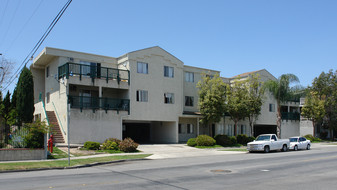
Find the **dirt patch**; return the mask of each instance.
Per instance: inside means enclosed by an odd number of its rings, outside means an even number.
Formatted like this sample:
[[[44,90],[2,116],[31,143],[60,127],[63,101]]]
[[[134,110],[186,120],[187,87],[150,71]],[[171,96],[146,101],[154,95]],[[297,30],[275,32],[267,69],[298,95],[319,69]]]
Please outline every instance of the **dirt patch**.
[[[93,150],[82,150],[78,148],[70,148],[70,155],[75,156],[84,156],[91,155],[102,154],[104,153],[96,152]],[[66,153],[68,153],[68,148],[66,147],[57,147],[61,150]]]

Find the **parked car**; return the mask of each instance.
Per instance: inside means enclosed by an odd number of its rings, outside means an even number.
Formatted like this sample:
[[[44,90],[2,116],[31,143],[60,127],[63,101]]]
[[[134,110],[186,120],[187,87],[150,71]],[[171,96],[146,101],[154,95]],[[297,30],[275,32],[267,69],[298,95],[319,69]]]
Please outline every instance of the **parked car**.
[[[247,144],[247,150],[250,152],[259,151],[263,151],[266,153],[267,153],[273,150],[277,150],[286,151],[289,149],[290,145],[289,139],[278,139],[276,135],[274,134],[260,134],[254,141]]]
[[[306,139],[307,138],[303,137],[295,136],[296,137],[291,137],[289,138],[290,144],[290,149],[293,150],[297,151],[297,150],[301,149],[305,149],[310,150],[311,145],[311,141]]]

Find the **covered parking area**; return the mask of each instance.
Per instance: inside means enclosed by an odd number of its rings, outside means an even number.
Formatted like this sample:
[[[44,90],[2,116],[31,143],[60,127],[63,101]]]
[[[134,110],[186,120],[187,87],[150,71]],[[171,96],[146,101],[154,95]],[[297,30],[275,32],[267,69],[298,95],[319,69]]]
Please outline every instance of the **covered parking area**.
[[[136,121],[126,120],[124,121],[123,122],[123,131],[122,133],[123,139],[128,137],[132,138],[135,142],[143,144],[156,143],[177,143],[178,141],[178,126],[177,121]]]

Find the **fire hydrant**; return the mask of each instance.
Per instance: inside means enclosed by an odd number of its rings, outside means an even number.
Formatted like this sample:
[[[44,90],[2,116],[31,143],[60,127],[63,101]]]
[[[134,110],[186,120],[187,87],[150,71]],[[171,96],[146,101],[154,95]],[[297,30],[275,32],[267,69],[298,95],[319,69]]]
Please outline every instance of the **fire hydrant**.
[[[53,135],[51,135],[48,141],[48,150],[51,154],[53,151]]]

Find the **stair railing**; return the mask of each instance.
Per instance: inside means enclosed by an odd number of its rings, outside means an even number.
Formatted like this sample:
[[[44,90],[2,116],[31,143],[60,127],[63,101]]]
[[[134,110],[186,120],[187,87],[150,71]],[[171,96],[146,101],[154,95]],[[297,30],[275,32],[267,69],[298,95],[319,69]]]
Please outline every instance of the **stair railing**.
[[[52,102],[53,107],[54,107],[55,113],[57,117],[57,120],[60,122],[58,122],[61,127],[63,134],[66,135],[66,133],[64,129],[60,119],[55,105],[54,104],[54,102]]]
[[[42,105],[46,119],[48,127],[50,125],[49,122],[49,121],[45,107],[44,101],[42,99],[42,94],[40,91],[39,98],[39,99],[42,103]]]

